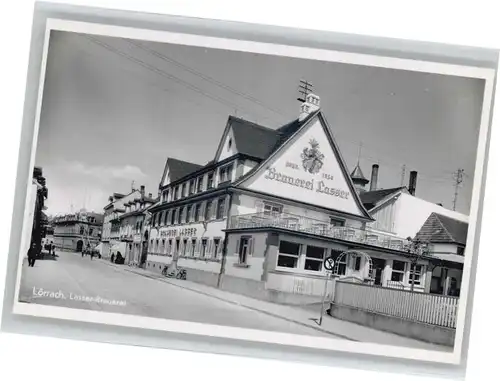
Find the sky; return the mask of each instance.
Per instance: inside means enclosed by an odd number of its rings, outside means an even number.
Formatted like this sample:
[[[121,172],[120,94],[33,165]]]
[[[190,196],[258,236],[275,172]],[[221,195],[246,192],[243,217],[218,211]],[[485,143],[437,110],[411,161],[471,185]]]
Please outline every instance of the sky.
[[[382,68],[149,42],[63,32],[51,32],[35,165],[42,166],[49,191],[47,203],[49,215],[73,212],[82,208],[100,213],[113,192],[128,193],[133,186],[146,185],[146,193],[158,194],[158,187],[167,157],[203,164],[213,159],[229,115],[234,115],[275,129],[297,118],[300,112],[298,87],[301,78],[313,83],[313,90],[321,99],[321,106],[350,171],[359,163],[366,177],[370,177],[372,164],[380,164],[378,188],[390,188],[408,184],[409,171],[418,171],[416,196],[451,209],[455,191],[453,173],[463,167],[465,176],[458,193],[457,211],[469,214],[484,85],[482,80]],[[403,164],[406,169],[402,180]]]

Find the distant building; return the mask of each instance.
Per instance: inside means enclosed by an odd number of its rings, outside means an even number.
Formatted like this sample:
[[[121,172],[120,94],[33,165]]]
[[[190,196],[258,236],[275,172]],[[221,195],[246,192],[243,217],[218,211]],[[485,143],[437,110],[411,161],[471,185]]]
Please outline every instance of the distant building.
[[[120,224],[119,217],[125,212],[125,208],[124,204],[141,196],[140,191],[138,190],[134,190],[126,195],[118,193],[115,193],[108,198],[109,203],[104,208],[104,214],[102,227],[101,250],[101,255],[105,258],[110,258],[112,251],[112,247],[116,251],[120,243]]]
[[[102,214],[83,211],[72,214],[68,214],[63,216],[54,217],[53,221],[54,231],[54,243],[57,249],[80,252],[88,246],[95,248],[99,243],[101,238],[103,218]]]
[[[120,243],[115,245],[112,249],[112,253],[119,251],[125,258],[125,263],[140,266],[141,259],[144,227],[145,227],[146,213],[147,209],[157,201],[152,198],[152,194],[145,196],[145,187],[141,185],[140,192],[140,196],[129,201],[124,204],[125,212],[118,217],[119,225],[119,235]]]

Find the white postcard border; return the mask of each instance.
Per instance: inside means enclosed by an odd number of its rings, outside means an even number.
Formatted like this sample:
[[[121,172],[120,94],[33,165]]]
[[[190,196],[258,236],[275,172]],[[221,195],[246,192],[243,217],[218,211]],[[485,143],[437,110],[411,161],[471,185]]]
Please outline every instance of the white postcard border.
[[[136,28],[57,19],[47,19],[37,102],[30,168],[34,167],[37,144],[50,34],[52,30],[144,40],[175,44],[273,55],[395,69],[483,79],[485,84],[471,204],[468,234],[462,282],[462,291],[458,311],[455,345],[452,353],[376,344],[365,342],[352,342],[343,339],[321,338],[292,334],[155,318],[132,315],[111,313],[23,303],[19,302],[19,293],[23,259],[25,255],[19,254],[13,313],[17,314],[158,330],[276,344],[408,359],[451,364],[459,364],[461,360],[463,339],[473,251],[480,197],[489,128],[495,73],[494,69],[372,55],[258,42]],[[28,206],[31,180],[27,186],[26,209]],[[25,245],[28,236],[22,236],[21,247]]]

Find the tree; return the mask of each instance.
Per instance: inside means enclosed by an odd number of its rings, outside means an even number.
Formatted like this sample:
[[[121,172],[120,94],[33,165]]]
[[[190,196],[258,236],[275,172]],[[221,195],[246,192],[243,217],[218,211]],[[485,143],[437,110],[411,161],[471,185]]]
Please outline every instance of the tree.
[[[416,266],[420,258],[425,255],[428,254],[429,250],[428,246],[428,242],[423,240],[419,238],[415,238],[407,237],[408,244],[405,250],[410,254],[411,262],[411,269],[410,273],[411,281],[411,291],[414,291],[415,275]]]

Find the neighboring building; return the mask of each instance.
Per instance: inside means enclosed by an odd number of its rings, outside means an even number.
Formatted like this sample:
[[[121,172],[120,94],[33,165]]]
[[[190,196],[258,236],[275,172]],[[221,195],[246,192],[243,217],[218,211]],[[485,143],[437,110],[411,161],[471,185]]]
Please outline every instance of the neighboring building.
[[[429,242],[429,250],[432,255],[440,260],[436,265],[433,271],[430,292],[446,295],[458,296],[460,292],[464,260],[464,253],[466,244],[468,229],[468,224],[464,222],[445,216],[433,212],[426,221],[416,236],[418,239]]]
[[[132,192],[126,195],[115,193],[108,199],[109,203],[104,208],[104,216],[102,228],[101,249],[101,255],[105,258],[110,257],[112,250],[117,250],[120,243],[120,223],[119,218],[125,211],[124,204],[140,196],[140,190],[133,190]]]
[[[440,205],[426,201],[415,196],[416,192],[417,172],[413,170],[410,174],[410,179],[408,187],[399,187],[387,189],[377,189],[377,184],[379,167],[376,163],[372,168],[372,176],[370,182],[370,191],[363,192],[360,194],[362,202],[371,215],[375,220],[366,226],[380,232],[393,235],[400,237],[415,237],[422,226],[432,213],[436,213],[468,224],[468,216],[454,211],[449,210]]]
[[[53,218],[54,232],[54,244],[57,249],[80,252],[89,245],[93,249],[99,244],[101,237],[103,218],[102,214],[88,212],[82,210],[79,212]]]
[[[140,265],[142,249],[143,235],[145,226],[146,214],[147,209],[153,205],[156,201],[150,193],[147,197],[145,194],[145,187],[141,185],[140,192],[140,196],[124,204],[125,209],[125,213],[119,217],[120,225],[119,235],[120,239],[120,243],[116,251],[120,250],[125,259],[125,263],[138,266]]]
[[[35,199],[32,201],[34,205],[32,229],[31,234],[31,245],[35,243],[38,255],[41,255],[42,245],[42,240],[45,235],[45,228],[48,222],[47,217],[43,211],[46,209],[45,202],[48,196],[48,191],[46,185],[46,180],[43,176],[43,171],[41,167],[35,167],[33,171],[33,177],[32,181],[33,187],[32,197]]]
[[[411,276],[415,278],[415,291],[429,291],[431,276],[427,267],[432,257],[421,256],[415,273],[410,275],[412,255],[407,251],[406,237],[366,229],[374,220],[366,209],[358,192],[362,193],[362,184],[351,178],[324,115],[319,108],[319,97],[309,93],[298,119],[275,130],[230,116],[213,160],[203,166],[172,159],[167,160],[160,187],[161,201],[149,209],[152,214],[147,262],[147,268],[161,270],[164,266],[173,264],[186,268],[190,279],[244,293],[275,300],[290,301],[313,296],[317,298],[323,294],[325,270],[322,265],[325,257],[332,255],[338,259],[338,272],[345,278],[391,287],[410,288]],[[346,257],[338,256],[347,250],[357,250],[359,254]],[[356,168],[354,174],[363,175]]]

